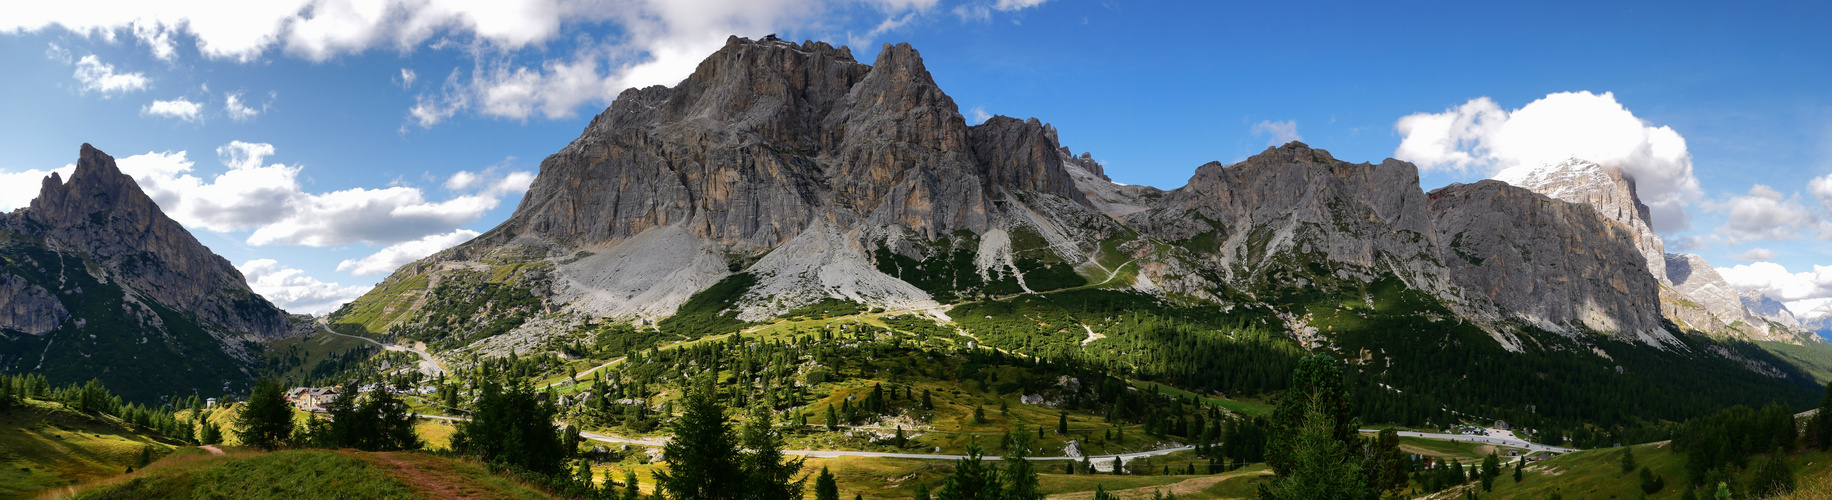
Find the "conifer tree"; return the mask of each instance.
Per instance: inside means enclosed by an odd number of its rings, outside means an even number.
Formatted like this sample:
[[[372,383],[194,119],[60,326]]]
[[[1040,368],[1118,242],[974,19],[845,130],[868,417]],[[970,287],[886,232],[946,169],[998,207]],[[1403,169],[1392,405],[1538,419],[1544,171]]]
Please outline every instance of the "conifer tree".
[[[717,500],[735,500],[742,497],[747,487],[747,480],[739,452],[739,444],[724,414],[724,407],[718,401],[718,393],[708,379],[689,390],[683,400],[682,414],[671,426],[673,437],[666,445],[663,452],[669,464],[668,470],[654,472],[658,490],[675,499]]]
[[[1822,450],[1832,450],[1832,382],[1828,382],[1821,405],[1810,422],[1808,432],[1809,440],[1808,444]]]
[[[283,389],[277,381],[265,379],[257,383],[247,403],[242,406],[237,419],[237,436],[243,445],[272,451],[290,441],[294,427],[291,409],[284,399]]]
[[[938,500],[966,500],[998,498],[1002,490],[998,471],[986,465],[982,459],[982,450],[977,443],[969,443],[966,456],[957,460],[954,470],[945,480],[941,491],[937,494]]]
[[[1483,491],[1486,492],[1492,491],[1494,479],[1500,475],[1500,468],[1498,455],[1492,451],[1490,455],[1486,456],[1483,461],[1481,467],[1481,482]]]
[[[1057,429],[1057,435],[1064,435],[1068,434],[1068,420],[1066,411],[1059,413],[1059,419]]]
[[[1002,459],[1005,468],[1002,480],[1005,486],[1003,500],[1041,500],[1043,496],[1039,489],[1037,473],[1032,463],[1028,459],[1033,442],[1026,433],[1013,430],[1007,440],[1006,452]]]
[[[1625,474],[1634,472],[1637,467],[1636,461],[1633,454],[1632,446],[1624,446],[1621,461],[1621,472]]]
[[[640,488],[638,482],[638,477],[633,469],[625,469],[623,484],[624,490],[622,497],[625,500],[639,500],[641,497]]]
[[[1523,476],[1525,457],[1523,456],[1516,460],[1516,466],[1513,474],[1513,478],[1517,484],[1523,481]]]
[[[1782,449],[1779,448],[1758,466],[1749,486],[1748,492],[1755,498],[1764,498],[1791,493],[1796,489],[1796,481],[1792,468],[1785,462],[1785,454]]]
[[[825,466],[815,480],[815,488],[816,500],[838,500],[839,496],[836,482],[834,477]]]
[[[744,458],[744,472],[751,484],[747,498],[757,500],[797,500],[802,498],[802,489],[806,478],[795,478],[804,465],[805,458],[785,460],[781,448],[781,439],[776,433],[771,414],[766,411],[757,411],[744,427],[742,439],[745,447],[751,450]]]

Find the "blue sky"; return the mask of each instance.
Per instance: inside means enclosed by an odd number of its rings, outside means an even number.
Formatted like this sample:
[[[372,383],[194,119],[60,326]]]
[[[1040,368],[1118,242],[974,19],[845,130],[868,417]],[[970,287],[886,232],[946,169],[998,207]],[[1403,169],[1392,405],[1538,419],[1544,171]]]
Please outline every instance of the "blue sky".
[[[473,6],[439,0],[388,1],[294,0],[219,8],[195,2],[91,2],[0,6],[0,189],[0,206],[28,204],[40,175],[73,162],[79,145],[88,141],[123,161],[164,206],[216,251],[244,268],[259,291],[296,312],[323,312],[385,277],[393,267],[488,229],[508,216],[541,159],[570,141],[624,86],[675,83],[730,34],[827,40],[870,62],[883,42],[911,42],[971,123],[988,113],[1039,118],[1058,126],[1064,146],[1094,153],[1118,182],[1176,188],[1203,162],[1240,160],[1278,141],[1296,137],[1348,161],[1377,161],[1395,155],[1421,164],[1425,188],[1482,179],[1509,165],[1578,152],[1615,157],[1642,178],[1644,197],[1661,201],[1656,223],[1670,247],[1703,254],[1737,284],[1764,290],[1802,310],[1832,303],[1832,94],[1832,39],[1822,27],[1832,7],[1814,3],[1538,2],[1499,7],[1469,2],[1196,2],[1033,0],[766,0],[502,1]],[[1403,117],[1450,127],[1400,127]]]

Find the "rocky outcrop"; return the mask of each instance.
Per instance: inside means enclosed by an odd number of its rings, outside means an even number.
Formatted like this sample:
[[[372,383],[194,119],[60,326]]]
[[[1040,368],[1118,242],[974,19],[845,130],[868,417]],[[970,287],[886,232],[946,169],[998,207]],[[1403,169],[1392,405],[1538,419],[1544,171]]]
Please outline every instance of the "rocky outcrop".
[[[1559,163],[1511,168],[1496,175],[1496,179],[1555,199],[1587,205],[1627,230],[1645,262],[1647,270],[1662,283],[1660,302],[1662,315],[1681,327],[1713,334],[1765,340],[1793,337],[1790,332],[1771,332],[1767,322],[1744,307],[1736,292],[1698,255],[1664,253],[1664,242],[1652,231],[1649,208],[1639,200],[1634,181],[1619,169],[1572,157]]]
[[[53,294],[42,287],[16,275],[5,274],[0,276],[0,329],[19,331],[34,335],[43,335],[52,331],[70,317],[69,313]]]
[[[1664,243],[1651,228],[1650,208],[1640,201],[1632,178],[1624,176],[1621,170],[1573,157],[1560,163],[1533,167],[1514,167],[1499,173],[1494,179],[1556,199],[1591,206],[1608,219],[1624,225],[1644,260],[1648,271],[1658,280],[1665,284],[1667,277]]]
[[[1128,217],[1126,223],[1157,238],[1173,241],[1199,239],[1215,241],[1212,260],[1232,280],[1251,280],[1259,271],[1280,265],[1281,259],[1321,260],[1353,267],[1364,277],[1387,271],[1422,289],[1445,293],[1428,201],[1419,186],[1416,167],[1394,159],[1377,164],[1349,164],[1299,142],[1293,142],[1232,165],[1212,163],[1199,167],[1187,186],[1164,193],[1151,210]]]
[[[84,143],[75,170],[66,183],[55,173],[45,179],[39,195],[22,216],[42,228],[43,236],[63,248],[87,254],[125,287],[171,308],[196,314],[200,319],[235,332],[274,338],[286,336],[290,328],[285,313],[253,292],[235,267],[197,241],[184,227],[164,214],[133,180],[118,169],[112,157]]]
[[[510,219],[476,240],[403,269],[406,274],[438,273],[504,252],[553,260],[556,307],[596,316],[665,317],[694,293],[737,271],[754,273],[759,280],[744,303],[747,319],[829,297],[885,306],[934,305],[926,293],[875,269],[873,252],[881,247],[922,259],[928,242],[962,233],[977,235],[1014,223],[1034,225],[1021,205],[1063,202],[1084,212],[1093,207],[1064,164],[1055,130],[1042,122],[999,117],[971,128],[926,69],[919,53],[906,44],[885,45],[870,66],[855,60],[850,49],[814,42],[755,41],[734,37],[677,86],[627,90],[573,142],[541,163],[541,172]],[[1093,243],[1070,243],[1063,250],[1073,254]]]
[[[1430,209],[1438,239],[1447,245],[1446,263],[1454,282],[1468,294],[1493,304],[1504,314],[1545,329],[1562,332],[1595,331],[1613,333],[1656,346],[1675,342],[1664,328],[1657,308],[1659,283],[1641,264],[1640,250],[1633,245],[1633,234],[1620,225],[1604,218],[1589,206],[1550,199],[1528,190],[1492,180],[1469,184],[1455,184],[1430,192]]]
[[[1513,180],[1553,196],[1491,182],[1424,193],[1415,166],[1398,160],[1353,164],[1296,141],[1233,164],[1201,165],[1187,185],[1171,191],[1113,183],[1089,153],[1074,155],[1046,122],[998,116],[970,127],[909,45],[885,45],[869,66],[844,46],[733,38],[677,86],[626,90],[568,146],[543,161],[540,174],[510,219],[473,241],[403,268],[357,305],[377,309],[424,303],[445,277],[529,265],[549,271],[547,284],[531,287],[548,316],[514,334],[565,323],[550,315],[656,319],[671,314],[690,297],[733,278],[747,286],[730,302],[741,320],[762,319],[821,299],[843,299],[886,308],[932,309],[934,296],[975,296],[976,291],[935,289],[965,282],[1013,293],[1032,290],[1018,267],[1056,265],[1092,280],[1129,279],[1134,290],[1214,301],[1272,301],[1314,287],[1394,279],[1440,300],[1462,318],[1485,326],[1522,322],[1562,333],[1605,332],[1661,347],[1673,343],[1659,313],[1665,260],[1629,178],[1594,164],[1571,162]],[[362,319],[371,330],[416,324],[412,310],[385,320]]]
[[[38,197],[26,208],[0,215],[0,334],[0,371],[29,371],[45,375],[55,386],[97,379],[127,400],[149,405],[174,394],[238,392],[247,388],[257,371],[258,341],[298,335],[303,318],[292,318],[252,291],[234,266],[205,247],[179,224],[168,217],[108,155],[85,143],[73,173],[67,180],[55,173],[44,180]]]
[[[1697,304],[1699,308],[1710,313],[1721,324],[1709,329],[1701,328],[1705,332],[1720,332],[1734,329],[1747,333],[1766,334],[1767,323],[1746,310],[1739,291],[1732,286],[1705,261],[1703,257],[1695,254],[1667,254],[1665,258],[1668,277],[1674,289]]]
[[[1760,318],[1771,321],[1786,327],[1797,329],[1801,328],[1802,322],[1781,302],[1754,290],[1743,290],[1739,294],[1743,306],[1750,312]]]

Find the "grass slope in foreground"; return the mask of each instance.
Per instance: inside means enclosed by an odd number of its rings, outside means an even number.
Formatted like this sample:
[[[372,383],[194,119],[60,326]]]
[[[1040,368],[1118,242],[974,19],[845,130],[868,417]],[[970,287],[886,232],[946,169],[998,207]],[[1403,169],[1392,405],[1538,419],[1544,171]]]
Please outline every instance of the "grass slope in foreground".
[[[156,457],[168,453],[173,446],[132,430],[127,424],[112,416],[84,414],[67,408],[59,403],[36,400],[29,400],[11,410],[0,413],[0,498],[18,497],[41,490],[117,475],[137,464],[144,449],[152,445]]]
[[[158,462],[145,470],[90,487],[75,496],[84,499],[198,498],[273,499],[320,498],[460,498],[493,499],[550,498],[539,491],[503,477],[493,475],[483,466],[470,462],[421,453],[366,453],[350,451],[295,450],[261,454],[233,453],[225,457],[191,453]]]

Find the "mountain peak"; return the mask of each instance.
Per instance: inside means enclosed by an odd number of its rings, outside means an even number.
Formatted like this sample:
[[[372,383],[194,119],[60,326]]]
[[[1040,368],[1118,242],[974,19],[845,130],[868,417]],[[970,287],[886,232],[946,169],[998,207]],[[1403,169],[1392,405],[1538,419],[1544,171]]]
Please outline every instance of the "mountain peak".
[[[1607,218],[1629,229],[1650,273],[1663,283],[1671,283],[1667,276],[1664,242],[1653,232],[1649,207],[1639,199],[1634,181],[1617,168],[1574,157],[1562,161],[1534,166],[1526,165],[1511,167],[1495,175],[1494,179],[1544,195],[1550,198],[1591,206]]]
[[[75,170],[66,182],[55,173],[44,180],[39,194],[23,217],[43,225],[48,236],[73,249],[89,253],[97,262],[117,272],[124,284],[171,307],[196,312],[201,318],[235,331],[272,336],[287,334],[285,315],[250,290],[242,274],[226,260],[212,252],[179,223],[167,216],[131,177],[120,170],[114,158],[91,145],[83,144]]]

